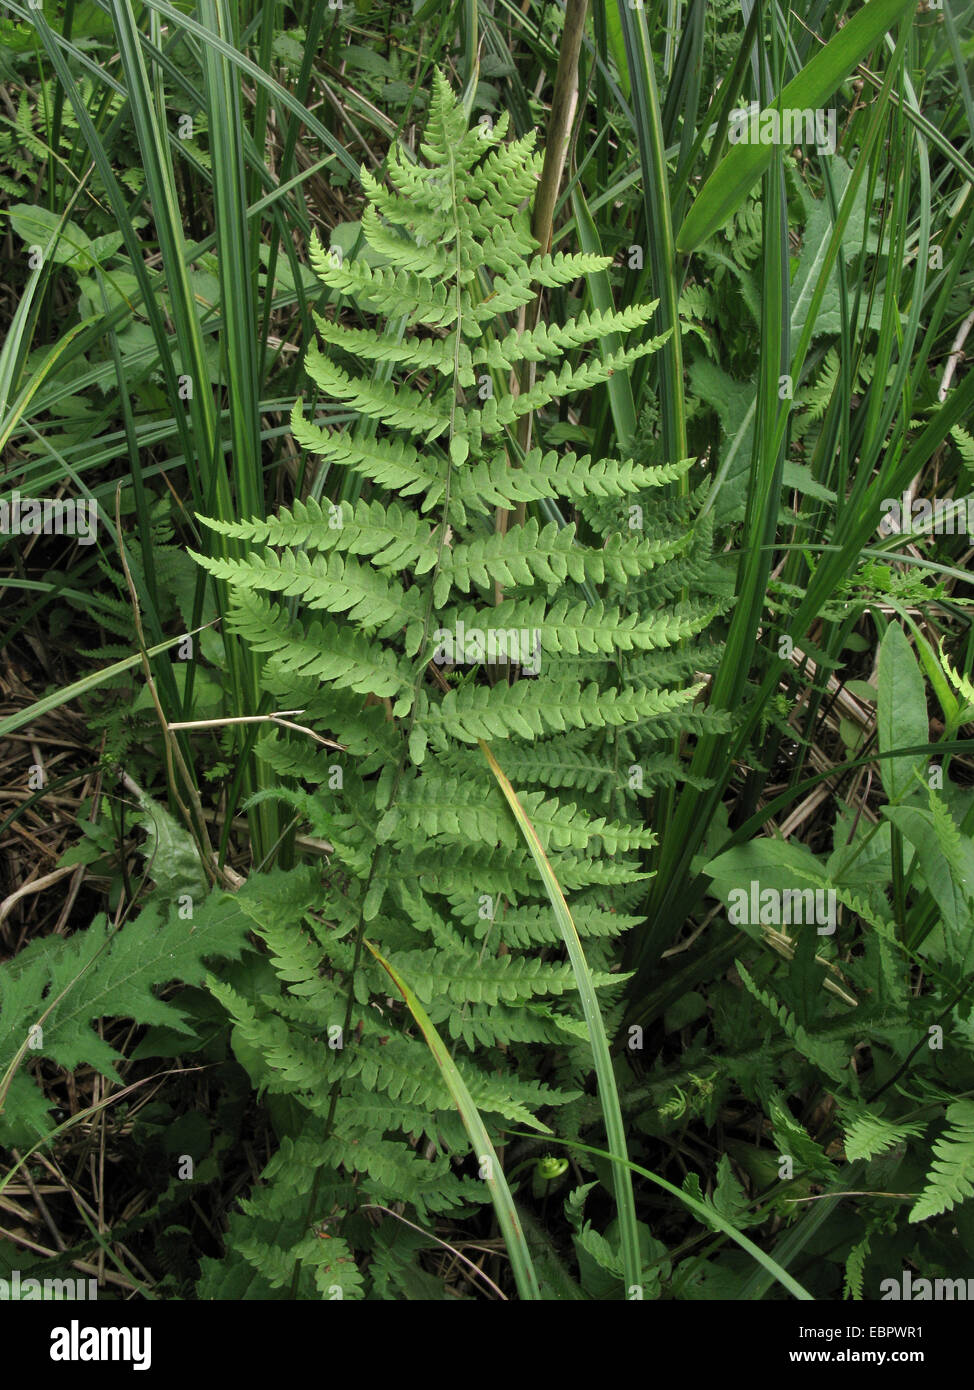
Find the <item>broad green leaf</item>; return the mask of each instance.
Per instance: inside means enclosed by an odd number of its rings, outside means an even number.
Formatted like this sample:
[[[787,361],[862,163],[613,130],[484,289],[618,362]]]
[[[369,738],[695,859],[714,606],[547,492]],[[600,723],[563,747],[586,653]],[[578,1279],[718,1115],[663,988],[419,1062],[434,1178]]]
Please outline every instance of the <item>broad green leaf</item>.
[[[896,624],[890,624],[880,647],[877,710],[877,734],[880,753],[891,753],[898,749],[926,744],[929,740],[929,724],[924,683],[918,664],[903,630]],[[909,759],[891,758],[883,760],[880,765],[883,787],[890,802],[899,803],[918,787],[917,777],[926,785],[927,759],[915,756]]]
[[[921,807],[892,805],[883,807],[883,813],[915,848],[926,886],[941,912],[948,955],[966,969],[974,952],[972,936],[974,893],[974,848],[969,839],[962,837],[944,807],[940,818],[931,811]]]
[[[0,1110],[6,1099],[8,1117],[0,1126],[5,1143],[21,1143],[53,1129],[47,1113],[53,1102],[46,1096],[32,1104],[30,1094],[37,1084],[21,1067],[32,1031],[38,1028],[29,1055],[46,1057],[70,1072],[85,1062],[119,1085],[120,1053],[93,1025],[100,1018],[128,1017],[141,1024],[166,1026],[192,1035],[181,1009],[156,994],[156,988],[175,980],[196,985],[204,980],[206,957],[237,958],[244,948],[250,920],[241,909],[241,897],[216,891],[195,907],[193,918],[182,918],[173,910],[166,921],[157,904],[147,906],[137,918],[114,930],[102,914],[86,929],[67,937],[37,938],[0,969],[0,999],[5,1027],[0,1038]]]
[[[202,900],[208,891],[208,885],[195,844],[191,836],[173,817],[166,808],[140,789],[138,798],[141,809],[140,820],[146,832],[146,840],[143,850],[148,875],[164,900],[169,900],[174,906],[180,895],[189,895],[195,902]]]
[[[813,57],[791,82],[786,85],[772,106],[775,110],[793,109],[804,110],[821,108],[856,66],[908,10],[915,7],[915,0],[869,0]],[[738,143],[720,162],[693,204],[677,237],[676,247],[679,252],[691,252],[727,222],[772,160],[772,146],[759,143]]]
[[[791,337],[797,342],[802,334],[834,228],[834,223],[827,199],[807,200],[808,210],[798,265],[791,283]],[[838,283],[839,270],[836,266],[815,316],[812,338],[838,334],[843,327],[840,312],[841,302]],[[866,189],[862,185],[856,195],[854,206],[843,235],[841,259],[846,262],[861,252],[866,216]],[[852,171],[845,161],[836,155],[831,164],[836,198],[841,201]],[[878,302],[871,307],[870,327],[879,329],[882,317],[882,304]]]
[[[123,238],[121,233],[109,233],[93,241],[74,221],[62,219],[46,208],[20,203],[9,210],[10,221],[16,233],[30,246],[39,246],[45,258],[81,270],[87,270],[106,261],[121,245]]]
[[[783,888],[796,886],[796,878],[801,877],[804,887],[810,874],[826,882],[825,871],[813,854],[804,845],[783,840],[768,838],[760,838],[721,853],[702,866],[702,871],[723,888],[740,886],[747,887],[751,880],[758,880],[762,887]]]

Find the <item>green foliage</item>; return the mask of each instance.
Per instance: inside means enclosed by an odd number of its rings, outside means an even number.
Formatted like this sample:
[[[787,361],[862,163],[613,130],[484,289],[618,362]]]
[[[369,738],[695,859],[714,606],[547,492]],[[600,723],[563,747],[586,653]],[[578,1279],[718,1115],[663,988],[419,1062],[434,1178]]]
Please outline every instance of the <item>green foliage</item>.
[[[881,643],[876,701],[886,794],[885,819],[867,828],[842,807],[832,852],[823,862],[801,845],[763,838],[725,851],[705,865],[716,897],[727,903],[736,888],[759,880],[762,890],[821,884],[842,908],[833,933],[818,939],[806,919],[774,928],[766,920],[742,922],[753,952],[747,967],[739,958],[735,968],[746,990],[775,1021],[770,1033],[730,995],[715,1006],[716,1043],[736,1083],[765,1110],[777,1152],[791,1160],[790,1185],[856,1186],[860,1196],[854,1216],[830,1218],[829,1228],[844,1241],[844,1297],[875,1298],[890,1258],[910,1259],[923,1271],[952,1273],[950,1215],[971,1193],[971,1104],[963,1095],[974,1082],[974,1040],[970,1018],[970,797],[957,787],[928,788],[927,758],[897,758],[897,751],[928,739],[927,695],[919,663],[901,627],[890,625]],[[838,1105],[842,1149],[828,1137],[838,1131],[829,1123],[817,1133],[807,1124],[813,1098],[827,1096]],[[889,1244],[896,1222],[888,1195],[916,1193],[908,1218],[917,1234]],[[729,1053],[764,1034],[763,1055]],[[757,1154],[735,1147],[734,1154],[758,1173]],[[869,1072],[849,1063],[869,1046]],[[927,975],[922,992],[909,984],[917,966]]]
[[[924,1221],[943,1212],[951,1210],[966,1198],[974,1195],[974,1187],[971,1180],[974,1175],[974,1104],[967,1100],[958,1100],[947,1107],[946,1120],[950,1127],[933,1146],[934,1162],[927,1176],[925,1188],[910,1212],[910,1222]]]
[[[120,1052],[93,1026],[103,1019],[121,1018],[193,1034],[179,1005],[159,996],[158,988],[175,981],[198,985],[205,977],[207,959],[236,960],[244,949],[249,919],[241,909],[244,900],[215,894],[194,904],[190,897],[172,902],[167,913],[160,902],[152,902],[133,920],[114,930],[101,915],[87,929],[68,938],[38,938],[0,969],[0,1007],[4,1021],[0,1048],[0,1098],[3,1102],[0,1135],[4,1144],[32,1145],[54,1131],[49,1105],[31,1074],[42,1058],[69,1070],[85,1062],[114,1083],[120,1083]]]
[[[874,1114],[865,1112],[855,1116],[845,1132],[844,1145],[846,1156],[848,1160],[870,1159],[905,1141],[908,1137],[922,1134],[925,1127],[921,1124],[894,1124]]]
[[[40,1192],[67,1248],[41,1257],[8,1240],[0,1264],[47,1276],[103,1261],[126,1296],[442,1300],[534,1295],[575,1300],[625,1297],[637,1245],[643,1297],[875,1299],[889,1275],[966,1276],[974,1249],[969,1097],[974,1091],[974,886],[969,537],[880,526],[890,498],[967,499],[972,475],[970,49],[959,6],[821,5],[803,26],[785,8],[716,0],[673,6],[588,6],[577,72],[569,71],[573,6],[514,7],[356,4],[352,28],[325,5],[235,7],[208,1],[167,10],[80,0],[0,18],[0,215],[11,255],[0,361],[3,491],[97,501],[97,540],[4,535],[0,637],[8,777],[0,822],[0,1137],[24,1155],[0,1176],[13,1236],[47,1244]],[[836,106],[837,150],[729,145],[727,113],[753,100]],[[563,932],[477,740],[489,740],[563,886],[592,976],[584,1022]],[[834,933],[778,916],[741,921],[729,895],[758,879],[763,889],[834,893]],[[503,1233],[483,1156],[497,1145],[531,1259]],[[609,1156],[624,1128],[636,1209],[626,1214]],[[592,1021],[601,1012],[611,1051],[593,1084]],[[690,256],[674,249],[693,220],[715,230]],[[559,117],[579,79],[564,169]],[[612,1138],[602,1100],[615,1087],[623,1112]],[[213,842],[204,867],[185,807]],[[464,115],[434,71],[456,73]]]
[[[363,172],[370,201],[361,228],[382,265],[330,255],[313,242],[310,261],[324,284],[380,320],[393,312],[408,327],[401,337],[321,319],[331,356],[309,350],[307,369],[322,392],[380,427],[323,430],[295,416],[295,435],[322,458],[396,494],[328,507],[301,501],[270,519],[208,525],[252,548],[240,559],[197,559],[231,587],[234,627],[266,658],[263,684],[273,697],[296,701],[349,751],[330,760],[292,732],[265,734],[258,750],[266,764],[301,781],[286,797],[335,848],[326,881],[301,917],[255,915],[283,991],[254,1000],[215,980],[210,985],[233,1019],[236,1050],[262,1091],[296,1101],[263,1184],[232,1224],[227,1269],[209,1268],[200,1292],[234,1286],[241,1257],[258,1271],[253,1289],[311,1289],[314,1223],[331,1210],[357,1261],[376,1253],[375,1296],[407,1277],[375,1247],[355,1213],[362,1203],[405,1201],[420,1224],[436,1212],[474,1212],[487,1198],[481,1184],[458,1171],[466,1146],[436,1064],[359,950],[364,925],[439,1027],[461,1045],[459,1072],[490,1130],[508,1121],[539,1129],[579,1092],[533,1079],[543,1044],[559,1046],[580,1017],[572,967],[550,951],[560,939],[514,820],[473,743],[486,737],[509,774],[541,785],[520,798],[560,880],[571,888],[601,991],[617,987],[602,944],[637,920],[617,911],[615,889],[640,881],[640,855],[656,838],[636,823],[622,772],[661,736],[694,726],[690,707],[700,683],[666,690],[653,680],[656,651],[677,656],[663,680],[687,680],[714,606],[671,599],[704,570],[711,537],[685,509],[630,532],[617,498],[641,511],[651,492],[680,471],[529,450],[515,463],[517,420],[569,398],[654,350],[653,339],[597,359],[565,353],[646,324],[653,306],[608,313],[588,310],[565,323],[516,332],[502,316],[532,302],[538,286],[571,285],[607,261],[587,255],[536,256],[524,207],[540,166],[531,138],[504,143],[507,121],[470,130],[444,79],[438,76],[420,164],[391,152],[388,190]],[[506,374],[541,360],[554,365],[527,390],[512,394]],[[544,520],[536,506],[559,496],[578,499],[577,520]],[[527,511],[495,529],[495,507],[522,503]],[[600,772],[594,787],[565,776],[571,765]],[[361,374],[361,364],[392,363],[389,380]],[[500,656],[489,641],[499,631],[507,644]]]

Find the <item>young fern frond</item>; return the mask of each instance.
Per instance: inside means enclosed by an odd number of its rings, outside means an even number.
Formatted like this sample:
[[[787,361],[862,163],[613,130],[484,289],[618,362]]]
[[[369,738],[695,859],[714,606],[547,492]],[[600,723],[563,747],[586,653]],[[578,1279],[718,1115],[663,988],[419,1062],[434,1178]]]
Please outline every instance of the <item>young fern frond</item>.
[[[640,858],[656,839],[642,824],[639,793],[618,769],[644,757],[651,780],[678,777],[680,764],[656,742],[700,727],[692,646],[720,604],[699,585],[682,611],[662,600],[708,569],[711,534],[686,512],[643,532],[631,525],[627,502],[656,507],[658,490],[690,469],[690,459],[656,466],[515,447],[518,419],[601,384],[660,345],[645,336],[601,359],[599,342],[647,327],[651,304],[518,331],[504,316],[533,301],[540,287],[570,286],[608,265],[606,256],[537,253],[526,205],[541,166],[531,138],[505,144],[506,119],[470,130],[446,81],[438,74],[420,161],[390,152],[387,187],[363,171],[368,204],[361,221],[371,260],[345,261],[313,242],[308,256],[324,286],[379,321],[374,328],[319,319],[323,349],[309,349],[307,370],[325,396],[378,425],[373,433],[291,417],[297,442],[364,484],[358,502],[297,502],[274,518],[205,523],[251,547],[243,560],[195,558],[231,588],[234,626],[265,659],[264,688],[324,727],[348,752],[327,755],[297,734],[269,730],[258,745],[264,763],[302,784],[279,791],[333,848],[324,883],[288,932],[255,920],[282,992],[245,1000],[226,984],[211,985],[235,1019],[241,1057],[260,1086],[297,1103],[280,1125],[281,1150],[228,1238],[266,1295],[285,1286],[312,1298],[321,1278],[308,1237],[326,1213],[362,1267],[375,1249],[374,1289],[382,1296],[394,1268],[352,1213],[362,1203],[407,1202],[420,1225],[434,1211],[474,1211],[488,1199],[475,1162],[460,1176],[467,1142],[433,1058],[362,945],[364,931],[407,981],[437,1029],[468,1049],[458,1066],[489,1130],[512,1121],[537,1128],[579,1093],[533,1079],[534,1046],[578,1037],[582,1014],[543,886],[498,787],[472,745],[486,738],[513,781],[573,907],[608,1016],[622,978],[608,971],[612,938],[641,920],[629,911],[645,878]],[[654,653],[686,649],[674,689],[653,678]],[[521,364],[546,361],[551,367],[520,395],[508,389]],[[208,1296],[238,1276],[207,1266],[202,1287]],[[382,317],[407,321],[401,342],[381,335]],[[582,509],[567,519],[542,509],[557,497]],[[639,660],[638,679],[623,677],[626,653]],[[526,509],[497,529],[496,510]]]

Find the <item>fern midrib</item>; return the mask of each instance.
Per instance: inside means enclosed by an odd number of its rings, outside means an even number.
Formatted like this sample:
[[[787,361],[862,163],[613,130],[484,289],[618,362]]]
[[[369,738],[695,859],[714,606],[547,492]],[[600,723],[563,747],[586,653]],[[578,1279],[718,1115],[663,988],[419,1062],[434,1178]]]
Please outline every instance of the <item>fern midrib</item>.
[[[456,192],[456,171],[452,148],[448,145],[450,157],[449,174],[455,236],[454,241],[455,252],[454,289],[456,315],[454,331],[453,375],[448,446],[436,562],[426,577],[427,600],[420,651],[426,650],[434,607],[435,584],[441,565],[448,532],[453,462],[450,446],[454,437],[460,387],[460,349],[462,341],[461,238]],[[365,932],[365,911],[377,872],[384,867],[389,854],[388,844],[378,845],[365,885],[355,933],[353,958],[348,978],[343,1036],[349,1036],[355,999],[354,984],[363,951]],[[425,662],[420,668],[413,686],[413,698],[386,808],[388,812],[395,806],[408,759],[410,738],[417,718],[419,693],[426,677],[428,666]],[[321,1143],[325,1143],[331,1137],[343,1079],[339,1076],[333,1084]],[[318,1167],[312,1185],[305,1225],[311,1226],[324,1168]],[[296,1264],[291,1287],[292,1298],[296,1296],[300,1277],[300,1265]]]

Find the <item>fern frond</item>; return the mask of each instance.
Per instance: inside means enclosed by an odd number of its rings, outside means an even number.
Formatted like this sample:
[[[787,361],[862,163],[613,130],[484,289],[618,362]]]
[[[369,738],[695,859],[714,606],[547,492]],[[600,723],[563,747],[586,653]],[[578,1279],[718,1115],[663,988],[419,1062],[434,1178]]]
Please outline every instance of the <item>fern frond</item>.
[[[908,1215],[910,1223],[924,1221],[943,1212],[952,1210],[967,1198],[974,1195],[974,1102],[967,1100],[956,1100],[947,1107],[946,1120],[949,1127],[933,1147],[934,1162],[928,1172],[924,1189]]]
[[[423,394],[401,385],[393,386],[361,377],[351,377],[331,359],[323,356],[313,343],[306,354],[306,367],[310,376],[327,395],[344,402],[361,415],[380,420],[391,426],[433,438],[444,430],[446,425],[441,412],[428,405]]]
[[[537,362],[562,356],[565,350],[617,333],[628,333],[652,321],[659,301],[653,301],[647,304],[631,305],[622,310],[600,311],[582,311],[577,318],[564,325],[540,323],[532,329],[522,331],[512,330],[503,340],[491,339],[488,344],[473,353],[472,362],[501,370],[511,370],[521,362]]]
[[[325,252],[313,232],[309,248],[309,260],[316,274],[323,284],[342,293],[354,295],[363,306],[374,312],[406,317],[413,322],[420,321],[430,327],[447,328],[456,322],[458,315],[456,303],[447,297],[446,285],[442,281],[432,285],[420,274],[381,267],[373,268],[364,260],[342,262],[333,253]]]
[[[889,1121],[872,1112],[863,1111],[850,1117],[850,1121],[845,1129],[844,1146],[847,1159],[851,1162],[863,1159],[868,1160],[904,1142],[908,1137],[921,1135],[926,1127],[923,1123]]]
[[[523,681],[511,686],[468,686],[448,692],[436,706],[427,706],[420,718],[431,731],[439,731],[465,742],[516,735],[529,740],[547,732],[578,728],[602,728],[658,718],[682,708],[693,699],[700,687],[682,691],[620,691],[568,682],[552,687],[538,687]]]
[[[735,965],[746,988],[768,1011],[781,1026],[796,1048],[810,1062],[835,1081],[850,1082],[848,1066],[851,1049],[844,1047],[840,1039],[815,1037],[798,1023],[793,1013],[764,991],[760,990],[739,960]]]
[[[281,558],[271,552],[242,561],[218,559],[191,553],[195,558],[217,578],[229,581],[238,590],[262,590],[290,597],[300,596],[309,608],[348,613],[349,617],[368,625],[401,624],[419,619],[422,613],[421,597],[415,590],[403,591],[370,568],[336,555],[311,559],[304,553],[289,551]]]
[[[335,757],[281,727],[266,729],[257,748],[279,780],[250,797],[249,807],[272,795],[294,810],[326,847],[310,901],[290,904],[290,920],[266,908],[251,917],[275,985],[253,993],[211,975],[209,986],[233,1019],[233,1041],[260,1091],[288,1099],[288,1128],[252,1196],[229,1221],[240,1283],[264,1296],[292,1287],[314,1297],[350,1251],[349,1296],[357,1296],[359,1252],[376,1253],[376,1288],[405,1277],[370,1223],[352,1218],[359,1207],[407,1203],[416,1224],[477,1211],[487,1198],[485,1183],[462,1174],[468,1143],[437,1065],[403,1009],[387,998],[388,976],[360,954],[363,929],[404,973],[438,1029],[466,1051],[456,1065],[486,1123],[546,1130],[538,1112],[578,1103],[592,1063],[575,979],[533,859],[471,745],[487,737],[519,786],[519,796],[572,904],[610,1026],[620,1026],[624,975],[608,969],[612,939],[635,925],[654,834],[645,828],[638,796],[682,772],[676,738],[724,726],[728,715],[694,706],[710,656],[698,638],[721,605],[711,587],[712,522],[697,523],[698,491],[661,503],[661,489],[686,478],[694,460],[598,459],[543,448],[515,451],[517,422],[534,412],[543,438],[547,407],[595,390],[657,349],[664,339],[647,336],[655,305],[581,312],[576,320],[515,331],[505,316],[547,288],[566,287],[609,266],[605,255],[543,253],[532,238],[528,202],[542,167],[533,136],[506,141],[507,118],[474,130],[439,73],[417,158],[394,145],[382,179],[363,169],[365,255],[345,260],[312,238],[308,260],[332,301],[306,365],[325,399],[313,422],[294,407],[293,437],[327,466],[352,471],[351,501],[296,501],[274,518],[205,523],[234,544],[226,556],[195,559],[229,587],[231,624],[262,660],[262,689],[344,746]],[[543,1080],[529,1069],[536,1044],[554,1045],[564,1060]],[[337,1208],[334,1262],[311,1225]],[[528,361],[548,368],[516,395],[507,375]],[[638,791],[626,784],[631,763],[645,771]]]

